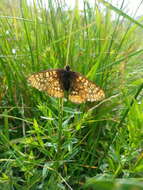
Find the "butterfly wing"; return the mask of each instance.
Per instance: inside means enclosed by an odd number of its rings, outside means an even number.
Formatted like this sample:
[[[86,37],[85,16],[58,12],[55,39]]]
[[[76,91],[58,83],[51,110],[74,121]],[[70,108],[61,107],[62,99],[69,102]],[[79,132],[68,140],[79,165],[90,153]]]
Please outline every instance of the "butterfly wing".
[[[94,101],[98,101],[104,98],[105,96],[104,91],[96,85],[96,84],[89,80],[85,77],[80,74],[81,73],[73,72],[74,74],[74,76],[72,81],[71,88],[69,96],[69,100],[75,103],[83,103],[87,101],[93,102]]]
[[[60,73],[64,70],[62,69],[50,69],[52,70],[47,70],[40,72],[34,74],[29,77],[28,80],[32,86],[41,91],[43,91],[47,92],[47,94],[51,96],[60,98],[64,97],[64,91],[62,85],[60,81]]]

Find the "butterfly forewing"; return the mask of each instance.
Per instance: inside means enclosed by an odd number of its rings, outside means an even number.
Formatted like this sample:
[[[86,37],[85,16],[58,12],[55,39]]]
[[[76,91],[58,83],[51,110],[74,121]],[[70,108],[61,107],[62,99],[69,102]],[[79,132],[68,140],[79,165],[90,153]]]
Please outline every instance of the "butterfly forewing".
[[[75,77],[74,75],[72,83],[71,86],[71,88],[69,96],[69,100],[75,103],[82,103],[88,101],[92,102],[94,101],[98,101],[104,98],[105,96],[105,95],[102,89],[101,89],[95,84],[79,73],[74,72]]]
[[[32,86],[38,89],[39,90],[44,91],[48,93],[48,95],[55,97],[61,98],[64,97],[64,92],[60,79],[60,73],[62,69],[50,69],[52,70],[48,70],[41,72],[36,73],[32,75],[28,78],[28,80]]]

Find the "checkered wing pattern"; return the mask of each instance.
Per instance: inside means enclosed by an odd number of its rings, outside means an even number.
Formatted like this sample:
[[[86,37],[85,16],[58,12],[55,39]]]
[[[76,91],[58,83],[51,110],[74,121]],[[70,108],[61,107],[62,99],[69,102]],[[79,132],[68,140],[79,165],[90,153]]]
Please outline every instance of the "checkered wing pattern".
[[[47,70],[40,72],[34,74],[29,77],[28,80],[32,86],[38,89],[39,90],[47,92],[47,94],[51,96],[60,98],[64,97],[64,90],[61,84],[60,77],[59,78],[60,74],[60,73],[62,69],[61,70],[59,69],[50,69],[52,70]]]
[[[87,101],[91,101],[90,102],[102,100],[105,96],[104,91],[101,89],[94,83],[89,80],[85,77],[80,74],[81,73],[74,72],[74,75],[73,80],[71,86],[71,90],[69,96],[69,100],[73,102],[78,104],[79,103],[83,103]]]

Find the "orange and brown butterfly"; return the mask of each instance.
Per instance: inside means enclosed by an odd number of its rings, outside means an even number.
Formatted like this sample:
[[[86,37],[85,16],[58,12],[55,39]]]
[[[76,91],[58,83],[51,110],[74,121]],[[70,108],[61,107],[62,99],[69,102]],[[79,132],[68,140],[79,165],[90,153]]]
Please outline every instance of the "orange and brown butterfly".
[[[39,90],[47,92],[48,95],[55,97],[62,98],[65,96],[65,92],[68,92],[68,98],[71,102],[79,104],[88,101],[92,102],[102,100],[105,96],[104,91],[94,83],[79,73],[77,72],[71,71],[69,66],[66,66],[65,69],[51,69],[39,72],[31,75],[31,76],[27,78],[31,85]]]

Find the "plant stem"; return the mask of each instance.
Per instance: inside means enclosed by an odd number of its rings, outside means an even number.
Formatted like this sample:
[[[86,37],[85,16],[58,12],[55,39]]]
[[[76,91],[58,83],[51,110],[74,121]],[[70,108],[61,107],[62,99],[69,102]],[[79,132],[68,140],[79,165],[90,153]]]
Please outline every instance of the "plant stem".
[[[59,118],[58,116],[59,120],[58,124],[59,122],[58,135],[58,144],[57,155],[60,155],[61,154],[61,150],[62,138],[62,128],[63,114],[63,98],[61,99],[59,99]]]

